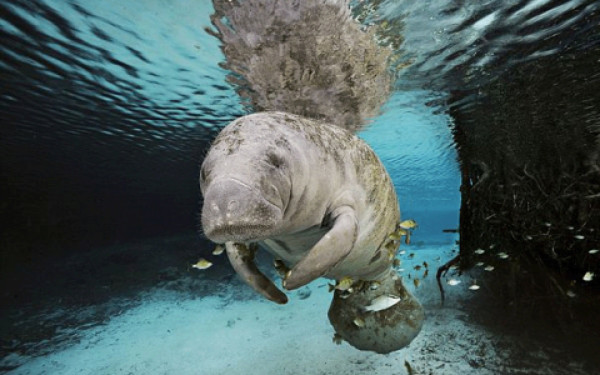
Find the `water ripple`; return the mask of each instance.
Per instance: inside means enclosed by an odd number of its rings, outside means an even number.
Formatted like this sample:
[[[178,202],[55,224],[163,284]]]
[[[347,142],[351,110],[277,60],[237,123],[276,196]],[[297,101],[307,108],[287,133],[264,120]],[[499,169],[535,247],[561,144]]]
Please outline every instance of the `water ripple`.
[[[373,22],[402,21],[405,41],[401,46],[403,58],[409,67],[402,72],[398,87],[425,87],[438,90],[453,90],[479,86],[516,64],[571,49],[583,49],[600,44],[600,35],[591,38],[580,38],[600,23],[600,3],[593,0],[520,0],[468,2],[453,0],[431,2],[382,2],[373,12],[382,16]]]
[[[243,112],[238,100],[225,80],[225,71],[217,66],[222,57],[217,42],[202,30],[210,24],[209,18],[212,8],[208,2],[167,4],[159,1],[145,1],[143,11],[134,3],[123,4],[117,1],[13,1],[0,3],[0,100],[0,112],[4,123],[1,131],[3,168],[7,175],[22,173],[11,161],[35,170],[37,166],[31,149],[47,149],[49,144],[63,145],[64,153],[50,153],[45,156],[65,159],[61,163],[83,163],[87,160],[95,165],[79,166],[82,170],[91,169],[98,173],[98,165],[91,159],[76,160],[79,154],[67,154],[69,143],[81,143],[86,150],[111,159],[121,154],[152,154],[161,149],[169,149],[165,162],[197,162],[201,146],[225,123]],[[104,171],[108,175],[115,171]]]

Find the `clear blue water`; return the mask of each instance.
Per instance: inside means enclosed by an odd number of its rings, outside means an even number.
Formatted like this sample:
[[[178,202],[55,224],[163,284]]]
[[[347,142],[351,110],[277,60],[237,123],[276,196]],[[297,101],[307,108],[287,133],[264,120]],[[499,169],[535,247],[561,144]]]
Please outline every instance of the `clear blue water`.
[[[225,363],[224,358],[202,358],[206,367],[193,367],[194,349],[170,339],[163,345],[180,348],[161,356],[160,341],[150,350],[139,342],[152,342],[153,321],[181,321],[195,314],[210,322],[215,313],[227,316],[223,327],[210,332],[206,341],[232,335],[230,328],[237,323],[242,337],[251,329],[235,302],[255,301],[250,289],[237,280],[225,258],[214,258],[214,267],[199,276],[188,267],[213,246],[199,234],[200,193],[197,182],[199,165],[217,131],[234,119],[251,111],[228,81],[219,40],[205,32],[214,11],[211,1],[165,1],[7,0],[0,3],[0,167],[2,274],[2,311],[0,315],[0,373],[187,373],[210,374],[253,373],[245,362],[253,354],[243,346],[233,347],[239,362]],[[402,34],[401,44],[390,47],[406,67],[399,72],[393,91],[377,117],[359,135],[376,151],[395,183],[403,218],[415,218],[420,225],[404,258],[407,269],[424,260],[440,265],[454,255],[456,235],[441,230],[458,228],[461,178],[453,132],[455,123],[450,110],[468,114],[477,109],[480,88],[520,64],[575,51],[592,51],[600,48],[598,1],[468,1],[442,0],[433,2],[351,1],[364,24],[402,24],[386,32],[389,39]],[[458,326],[456,332],[428,333],[406,353],[382,359],[346,349],[328,363],[312,368],[283,368],[283,374],[336,374],[336,361],[347,364],[349,355],[358,358],[346,371],[353,373],[406,373],[405,358],[426,373],[450,374],[465,370],[457,364],[468,355],[470,336],[496,348],[488,368],[470,360],[465,366],[472,373],[588,373],[599,370],[572,353],[551,350],[523,359],[500,349],[519,340],[491,344],[497,337],[468,335],[479,328]],[[450,292],[449,310],[438,310],[438,290],[431,275],[416,291],[438,327],[468,318],[462,308],[469,303],[464,294]],[[322,283],[311,286],[313,297],[296,301],[290,309],[325,316],[328,303]],[[138,351],[107,354],[106,347],[122,348],[107,338],[117,336],[116,329],[141,337],[126,344]],[[258,302],[256,315],[277,326],[290,313]],[[262,358],[285,341],[280,332],[267,331],[263,340],[250,341],[254,347],[263,347]],[[556,80],[568,96],[579,92],[567,73]],[[598,103],[587,106],[591,126],[598,126]],[[198,335],[185,336],[185,327],[171,328],[192,344]],[[211,348],[235,344],[223,339],[223,343],[196,350],[209,354]],[[149,329],[126,330],[147,318]],[[307,317],[297,317],[300,329],[311,329]],[[162,358],[159,364],[140,358],[148,355]],[[310,364],[295,347],[298,363]],[[598,69],[589,72],[589,79],[599,81]],[[107,359],[112,355],[124,364],[120,367]],[[332,354],[339,349],[326,337]],[[327,332],[328,327],[319,324],[315,332]],[[314,310],[301,310],[313,300]],[[101,360],[85,367],[95,355]],[[270,369],[275,372],[279,363],[276,359]],[[457,349],[449,348],[457,336]],[[419,255],[408,259],[411,249]],[[524,87],[523,101],[530,100]]]

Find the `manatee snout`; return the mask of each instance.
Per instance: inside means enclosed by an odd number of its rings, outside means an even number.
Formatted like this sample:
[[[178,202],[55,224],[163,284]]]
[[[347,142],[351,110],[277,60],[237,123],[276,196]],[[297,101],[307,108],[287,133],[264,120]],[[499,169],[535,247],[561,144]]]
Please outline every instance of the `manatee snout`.
[[[269,236],[273,229],[282,218],[282,210],[278,207],[263,197],[260,191],[235,179],[226,179],[209,184],[204,194],[204,205],[202,211],[202,224],[205,236],[214,242],[221,243],[232,241],[240,242],[252,240],[259,240]]]

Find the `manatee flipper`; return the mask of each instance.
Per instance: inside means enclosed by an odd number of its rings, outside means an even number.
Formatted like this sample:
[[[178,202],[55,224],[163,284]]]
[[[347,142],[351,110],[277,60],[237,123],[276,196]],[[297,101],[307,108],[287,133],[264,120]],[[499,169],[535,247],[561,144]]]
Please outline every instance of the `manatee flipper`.
[[[267,278],[257,267],[254,261],[255,249],[252,249],[241,243],[225,242],[226,249],[229,260],[235,270],[243,279],[250,286],[268,299],[279,304],[284,304],[288,301],[287,296],[274,285],[272,281]]]
[[[353,247],[358,233],[358,224],[354,210],[348,207],[343,207],[335,218],[332,227],[292,269],[283,281],[283,288],[290,290],[295,289],[304,285],[325,274],[329,270],[340,262],[349,254]]]

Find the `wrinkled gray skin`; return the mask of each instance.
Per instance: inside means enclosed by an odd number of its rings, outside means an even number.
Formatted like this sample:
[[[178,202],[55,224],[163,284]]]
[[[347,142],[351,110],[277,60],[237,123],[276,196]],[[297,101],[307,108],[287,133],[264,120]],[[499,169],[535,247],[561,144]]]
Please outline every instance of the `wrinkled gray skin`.
[[[254,263],[254,249],[250,244],[258,243],[276,257],[282,259],[291,269],[283,280],[284,289],[295,289],[323,276],[334,279],[349,276],[356,280],[380,280],[385,285],[393,275],[390,271],[393,258],[385,247],[389,234],[394,231],[400,217],[396,195],[391,181],[385,169],[370,147],[355,135],[339,127],[280,112],[263,112],[239,118],[224,128],[214,142],[201,167],[200,185],[204,198],[202,224],[205,235],[214,242],[225,243],[228,256],[234,268],[249,285],[269,299],[279,303],[288,302],[285,294],[260,272]],[[364,338],[344,334],[344,324],[339,324],[338,334],[360,349],[370,349]],[[367,299],[378,297],[382,292],[367,290],[355,307],[362,310]],[[377,322],[364,329],[373,331],[368,340],[387,335]],[[371,349],[380,352],[395,350],[407,344],[410,340]],[[414,300],[400,282],[394,293]],[[387,323],[388,328],[406,331],[406,326]],[[419,310],[422,322],[422,307],[415,301],[412,313]],[[397,322],[408,317],[405,311],[394,317]],[[416,329],[408,335],[412,338],[420,328]]]

